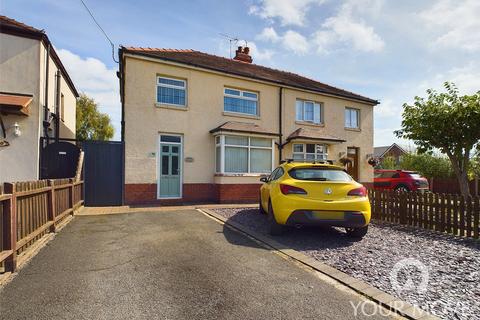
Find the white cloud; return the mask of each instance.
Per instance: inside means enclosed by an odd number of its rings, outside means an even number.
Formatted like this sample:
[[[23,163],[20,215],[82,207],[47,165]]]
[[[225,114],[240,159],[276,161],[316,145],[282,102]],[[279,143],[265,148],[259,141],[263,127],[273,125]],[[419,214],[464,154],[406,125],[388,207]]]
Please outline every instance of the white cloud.
[[[307,39],[303,36],[297,32],[290,30],[288,30],[284,35],[282,38],[283,44],[286,49],[290,50],[296,54],[300,54],[298,55],[304,54],[308,51],[309,47],[309,45]]]
[[[352,45],[355,50],[367,52],[378,52],[384,49],[384,43],[380,36],[376,34],[373,28],[360,21],[354,21],[351,16],[341,14],[337,16],[328,18],[323,25],[323,26],[332,33],[331,38],[338,37],[339,40]]]
[[[253,56],[251,57],[255,60],[266,61],[272,60],[271,59],[275,51],[267,49],[261,50],[260,50],[254,42],[248,42],[248,46],[250,49],[250,54]],[[242,42],[244,41],[239,41]]]
[[[396,103],[391,99],[385,99],[378,105],[374,107],[374,111],[376,119],[377,118],[382,118],[397,117],[402,114],[401,113],[402,107],[402,103]]]
[[[443,91],[444,89],[443,85],[446,81],[455,83],[459,90],[461,94],[473,94],[480,91],[480,61],[472,61],[467,64],[463,66],[459,67],[454,67],[443,73],[436,74],[433,78],[428,81],[424,81],[418,86],[424,91],[430,88],[434,89],[438,91]]]
[[[282,35],[277,34],[277,33],[273,27],[268,27],[263,30],[256,38],[259,40],[269,42],[276,43],[280,42],[284,48],[298,55],[304,54],[309,50],[310,46],[307,38],[299,33],[292,30],[288,30]]]
[[[57,52],[73,81],[75,86],[79,91],[84,93],[95,100],[98,104],[100,111],[109,114],[115,129],[115,139],[119,139],[120,129],[121,104],[119,94],[119,83],[115,69],[110,69],[100,60],[93,58],[83,58],[65,49],[59,49]]]
[[[381,12],[383,4],[383,0],[346,0],[340,6],[336,14],[326,19],[319,30],[311,35],[308,39],[300,33],[292,30],[286,31],[284,35],[279,35],[273,27],[266,27],[262,31],[255,39],[275,43],[282,43],[285,48],[292,51],[297,54],[305,54],[310,48],[312,44],[318,53],[322,54],[326,54],[334,48],[343,44],[352,47],[354,50],[362,52],[379,52],[383,50],[385,44],[381,37],[375,32],[374,28],[362,20],[361,17],[377,17]],[[290,24],[303,25],[303,19],[307,8],[315,2],[311,1],[292,1],[287,4],[283,1],[270,1],[264,0],[261,8],[253,6],[253,13],[265,18],[280,17],[283,25]],[[324,1],[316,1],[317,5]]]
[[[314,4],[322,4],[324,0],[260,0],[260,4],[251,6],[248,13],[257,15],[264,19],[270,19],[279,18],[282,25],[291,25],[304,26],[306,15],[310,7]]]
[[[480,50],[480,1],[476,0],[455,1],[449,0],[443,0],[436,3],[431,7],[420,13],[420,17],[423,18],[430,28],[440,32],[433,42],[434,46],[460,48],[471,51],[475,51]]]
[[[373,27],[358,19],[363,16],[377,16],[381,11],[383,1],[377,0],[364,0],[358,1],[346,0],[340,7],[336,15],[326,19],[322,26],[322,29],[315,33],[313,37],[313,41],[317,46],[317,52],[322,53],[328,52],[330,47],[335,44],[335,39],[352,46],[356,51],[371,52],[378,52],[383,50],[384,46],[384,42],[380,36],[376,33]]]
[[[277,42],[281,39],[273,27],[266,27],[268,28],[264,28],[260,34],[256,36],[256,39],[263,41]]]
[[[330,31],[320,30],[316,32],[315,32],[312,37],[312,42],[316,49],[319,54],[324,54],[328,53],[330,49],[329,49],[331,45],[335,42],[335,34]]]

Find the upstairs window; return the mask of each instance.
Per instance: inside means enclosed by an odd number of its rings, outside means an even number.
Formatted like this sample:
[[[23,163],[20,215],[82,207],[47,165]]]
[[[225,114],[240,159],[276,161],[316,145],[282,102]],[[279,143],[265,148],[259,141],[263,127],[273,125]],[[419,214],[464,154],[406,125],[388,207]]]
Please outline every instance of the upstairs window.
[[[359,115],[360,111],[358,109],[350,108],[346,107],[348,108],[345,108],[345,127],[348,128],[358,129],[359,127]]]
[[[185,107],[186,105],[186,81],[184,80],[174,79],[162,77],[157,77],[157,103]]]
[[[224,90],[224,111],[244,114],[256,116],[258,115],[258,94],[254,92],[244,91],[236,89],[226,88]]]
[[[317,124],[321,124],[323,122],[322,115],[322,104],[310,101],[298,100],[296,102],[296,120],[298,121],[309,122]]]

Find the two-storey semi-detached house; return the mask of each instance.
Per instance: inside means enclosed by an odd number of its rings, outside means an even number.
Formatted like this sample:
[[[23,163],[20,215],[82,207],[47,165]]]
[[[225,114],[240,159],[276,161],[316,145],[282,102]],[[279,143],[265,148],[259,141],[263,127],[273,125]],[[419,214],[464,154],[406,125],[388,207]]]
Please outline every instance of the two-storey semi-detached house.
[[[282,159],[307,159],[332,160],[337,163],[342,159],[347,159],[349,173],[360,182],[372,182],[373,171],[367,160],[373,153],[373,107],[378,101],[324,84],[298,75],[253,64],[248,49],[239,47],[234,58],[229,59],[191,50],[162,49],[122,47],[120,51],[120,81],[124,126],[122,136],[125,142],[125,203],[163,203],[212,201],[217,202],[239,202],[256,201],[259,190],[259,176],[270,173]]]
[[[35,180],[39,178],[40,172],[39,162],[41,137],[50,137],[75,138],[76,120],[76,100],[78,94],[73,83],[48,37],[44,31],[27,25],[5,16],[0,16],[0,182]]]

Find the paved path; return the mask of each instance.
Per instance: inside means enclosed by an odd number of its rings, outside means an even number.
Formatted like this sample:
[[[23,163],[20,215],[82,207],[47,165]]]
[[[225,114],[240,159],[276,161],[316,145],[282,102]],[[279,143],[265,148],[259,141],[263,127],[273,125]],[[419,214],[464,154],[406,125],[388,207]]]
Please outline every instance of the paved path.
[[[363,298],[339,289],[310,272],[263,248],[244,236],[223,226],[194,210],[122,214],[97,216],[78,216],[65,228],[8,284],[0,292],[0,319],[223,319],[364,319],[355,316],[350,301],[356,304]],[[376,316],[367,319],[380,319]]]

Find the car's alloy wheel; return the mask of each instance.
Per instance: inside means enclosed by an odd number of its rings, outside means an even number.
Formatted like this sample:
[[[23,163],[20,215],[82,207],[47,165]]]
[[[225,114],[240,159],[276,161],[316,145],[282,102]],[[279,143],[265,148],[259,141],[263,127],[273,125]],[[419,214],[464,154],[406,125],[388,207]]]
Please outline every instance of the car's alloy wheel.
[[[403,186],[399,186],[395,188],[395,191],[400,192],[408,192],[409,190],[407,187]]]
[[[368,225],[363,227],[357,228],[348,228],[350,227],[345,228],[347,235],[353,238],[357,238],[361,239],[362,238],[367,234],[368,230]]]
[[[272,205],[270,201],[269,203],[267,217],[268,217],[269,231],[270,235],[280,235],[282,234],[284,230],[284,226],[280,224],[278,224],[275,218]]]

